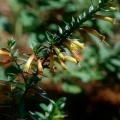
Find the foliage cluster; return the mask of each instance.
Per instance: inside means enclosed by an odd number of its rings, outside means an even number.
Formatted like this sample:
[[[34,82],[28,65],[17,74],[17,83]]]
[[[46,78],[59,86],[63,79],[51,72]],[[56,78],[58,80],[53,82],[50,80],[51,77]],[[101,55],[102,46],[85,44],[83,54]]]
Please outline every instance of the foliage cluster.
[[[86,83],[95,80],[116,79],[114,80],[119,81],[120,77],[120,65],[119,61],[120,57],[120,43],[108,42],[110,44],[115,46],[107,46],[106,40],[110,39],[112,33],[113,25],[117,25],[112,17],[117,17],[120,21],[119,13],[115,11],[116,7],[113,7],[113,2],[110,0],[84,1],[80,0],[59,0],[57,1],[53,0],[47,1],[49,0],[30,0],[8,0],[7,2],[9,7],[8,11],[9,15],[4,12],[1,12],[0,21],[0,28],[2,32],[4,31],[10,34],[15,34],[18,41],[18,43],[13,39],[9,40],[6,48],[1,48],[0,53],[1,56],[8,57],[9,67],[5,68],[6,69],[1,68],[1,77],[2,75],[4,80],[6,78],[11,88],[11,92],[7,95],[15,101],[14,106],[18,107],[17,117],[24,119],[29,116],[30,119],[39,120],[58,120],[64,118],[64,114],[62,110],[64,106],[65,98],[62,98],[56,102],[50,99],[44,90],[40,88],[39,83],[47,79],[52,80],[52,82],[57,84],[62,82],[62,90],[65,92],[73,93],[73,94],[81,92],[80,86],[74,83],[74,79],[76,79]],[[51,103],[47,106],[46,104],[39,104],[43,112],[36,112],[28,110],[25,105],[25,100],[29,98],[35,98],[41,97],[49,101]],[[23,36],[27,36],[28,45],[32,50],[32,52],[21,55],[20,51],[16,48],[19,42]],[[1,65],[6,64],[3,61],[4,58],[1,58]],[[85,48],[85,44],[89,44],[91,45]],[[110,75],[114,74],[114,78],[109,76]],[[90,42],[86,39],[90,39],[93,41]],[[77,64],[81,67],[78,67],[74,64]],[[71,19],[71,16],[75,16]],[[62,22],[64,19],[64,24]],[[84,58],[81,60],[82,56]]]

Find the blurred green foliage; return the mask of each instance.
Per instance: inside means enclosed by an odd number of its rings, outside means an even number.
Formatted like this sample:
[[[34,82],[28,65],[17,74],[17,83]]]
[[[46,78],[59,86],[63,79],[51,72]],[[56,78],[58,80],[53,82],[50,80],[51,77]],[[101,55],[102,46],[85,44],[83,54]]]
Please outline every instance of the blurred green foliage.
[[[59,0],[57,1],[53,0],[47,1],[49,0],[30,0],[32,1],[26,0],[10,0],[6,1],[8,2],[10,9],[10,17],[1,14],[0,19],[0,28],[2,31],[6,31],[12,33],[13,33],[17,36],[21,36],[25,34],[29,35],[28,39],[28,43],[31,49],[39,43],[45,42],[46,40],[45,32],[47,31],[58,32],[58,25],[64,26],[63,22],[61,21],[69,21],[71,18],[71,16],[76,16],[78,15],[92,4],[96,5],[98,2],[98,0],[84,0],[86,1],[80,0]],[[107,47],[105,46],[95,38],[93,40],[93,45],[88,46],[84,51],[83,54],[84,59],[80,62],[80,67],[79,69],[75,67],[76,66],[71,67],[71,63],[69,63],[70,65],[69,71],[59,72],[55,75],[48,75],[45,71],[45,76],[50,77],[48,78],[58,83],[55,81],[59,81],[62,79],[70,78],[71,76],[81,80],[81,81],[85,82],[89,82],[95,80],[101,80],[108,79],[107,76],[112,73],[115,74],[117,80],[118,79],[120,78],[119,72],[120,70],[119,59],[120,61],[119,54],[119,40],[113,43],[110,43],[109,39],[113,34],[113,26],[110,24],[106,22],[99,20],[93,21],[95,20],[84,23],[89,25],[88,26],[95,28],[103,34],[109,36],[106,38],[108,43],[113,45],[111,47]],[[81,91],[77,85],[75,89],[74,88],[74,84],[69,81],[65,82],[63,85],[63,90],[68,90],[68,92],[77,93]],[[109,15],[117,18],[117,21],[120,21],[120,15],[118,11],[116,11],[112,13],[108,11],[105,15]],[[79,36],[82,40],[83,42],[83,37]],[[89,36],[90,38],[94,36]],[[69,73],[69,76],[66,75]],[[104,14],[103,12],[100,13]],[[5,27],[8,26],[7,28]]]
[[[61,27],[65,26],[65,23],[71,20],[71,16],[77,16],[92,4],[96,5],[98,2],[98,0],[41,0],[7,0],[9,7],[9,12],[10,16],[4,15],[0,10],[0,31],[4,32],[8,32],[9,34],[13,34],[21,39],[22,35],[27,35],[28,37],[27,39],[29,47],[32,48],[46,41],[46,34],[45,36],[46,31],[54,33],[58,33],[59,24]],[[76,94],[82,92],[82,87],[74,82],[74,79],[76,79],[86,83],[92,82],[94,80],[108,81],[108,79],[115,80],[115,82],[120,82],[120,37],[115,41],[110,38],[114,36],[114,26],[106,22],[99,20],[92,20],[85,23],[89,26],[94,28],[106,36],[106,40],[110,46],[107,46],[99,41],[96,37],[90,35],[86,35],[86,40],[84,40],[82,36],[77,34],[73,35],[78,37],[81,41],[85,41],[87,44],[87,39],[90,40],[82,54],[83,60],[79,62],[79,67],[77,67],[71,63],[67,62],[69,69],[68,71],[63,71],[60,66],[60,65],[56,63],[58,70],[56,73],[50,73],[47,67],[44,71],[44,76],[42,80],[49,79],[55,84],[62,83],[62,90],[67,93]],[[58,118],[65,117],[62,111],[64,104],[64,100],[62,99],[53,104],[52,101],[49,105],[43,104],[39,105],[43,109],[43,113],[37,112],[29,112],[33,119],[38,120],[38,119],[43,120],[56,120],[57,116]],[[1,79],[5,79],[8,72],[13,70],[17,72],[16,66],[12,65],[9,69],[6,70],[0,67],[0,73]],[[120,21],[120,13],[117,11],[110,13],[109,11],[104,15],[109,15],[116,18],[119,23]],[[13,46],[14,48],[15,42],[13,41],[9,41],[8,44],[10,50]],[[9,74],[8,79],[14,83],[14,74]],[[14,52],[14,57],[18,57],[18,51]],[[104,14],[104,12],[100,12],[100,14]],[[116,29],[120,29],[117,26]],[[33,78],[36,80],[37,82],[37,78]]]

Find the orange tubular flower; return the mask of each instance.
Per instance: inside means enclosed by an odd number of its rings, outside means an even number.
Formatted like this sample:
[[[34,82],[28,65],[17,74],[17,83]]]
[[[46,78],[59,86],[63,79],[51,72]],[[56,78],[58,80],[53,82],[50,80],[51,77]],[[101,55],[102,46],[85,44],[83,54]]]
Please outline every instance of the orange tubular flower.
[[[84,43],[81,43],[77,40],[79,39],[73,39],[72,41],[70,40],[64,42],[64,45],[68,48],[75,50],[76,48],[76,50],[80,49],[84,49],[85,48]]]
[[[71,41],[81,49],[84,49],[85,48],[84,43],[80,43],[77,39],[73,39],[75,40]]]
[[[74,63],[77,64],[77,60],[74,58],[70,56],[64,56],[64,61],[69,61]]]
[[[109,22],[114,25],[116,24],[115,20],[113,18],[105,16],[99,15],[94,15],[94,18],[102,20]]]
[[[42,64],[41,59],[39,56],[37,60],[38,66],[37,76],[40,78],[42,76],[43,72],[43,68]]]
[[[77,39],[73,39],[72,41],[69,40],[64,42],[64,44],[67,48],[72,54],[72,56],[76,59],[77,63],[81,60],[81,58],[78,52],[80,48],[81,49],[84,49],[85,48],[84,44],[79,42]]]
[[[10,56],[10,53],[6,51],[4,51],[0,49],[0,55],[3,55]]]
[[[64,42],[64,44],[67,48],[74,49],[74,50],[79,48],[78,47],[78,46],[71,41],[68,40]]]
[[[97,37],[102,41],[106,40],[105,39],[105,36],[104,36],[99,33],[94,29],[88,27],[85,27],[81,28],[81,29],[88,33],[92,34]]]
[[[23,72],[24,70],[24,72],[28,72],[31,64],[34,58],[34,54],[30,55],[30,56],[25,65],[24,66]]]
[[[78,63],[81,59],[81,57],[76,50],[71,50],[71,52],[73,56],[77,61]]]
[[[63,60],[64,60],[64,56],[63,55],[60,51],[60,49],[55,46],[53,46],[53,47],[55,51],[58,56],[58,58],[62,59]]]

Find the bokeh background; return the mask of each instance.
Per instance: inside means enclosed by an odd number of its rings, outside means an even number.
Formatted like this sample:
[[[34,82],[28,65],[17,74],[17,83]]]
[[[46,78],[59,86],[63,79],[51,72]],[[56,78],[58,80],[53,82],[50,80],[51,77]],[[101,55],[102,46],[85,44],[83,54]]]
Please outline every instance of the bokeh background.
[[[113,25],[107,22],[99,20],[90,20],[85,23],[90,27],[94,28],[101,33],[106,36],[106,42],[110,45],[108,46],[101,42],[95,37],[86,33],[78,34],[73,35],[78,38],[85,43],[86,47],[84,51],[82,51],[81,56],[82,60],[80,62],[78,66],[68,63],[69,71],[63,71],[57,63],[58,70],[55,74],[49,73],[47,69],[44,70],[44,76],[40,84],[40,85],[52,98],[56,99],[65,95],[67,98],[65,109],[67,116],[64,120],[105,120],[119,120],[120,116],[120,25]],[[65,23],[71,21],[71,16],[78,16],[82,12],[88,8],[92,4],[97,5],[99,0],[0,0],[0,48],[7,46],[7,40],[13,37],[17,40],[17,47],[21,52],[21,54],[25,52],[27,53],[31,53],[31,48],[38,44],[41,44],[46,41],[46,31],[53,33],[58,33],[58,26],[65,26]],[[0,105],[0,116],[4,116],[4,118],[8,118],[6,114],[1,114],[6,112],[6,109],[1,105],[5,104],[9,104],[11,99],[6,95],[6,91],[9,91],[9,87],[7,83],[8,80],[7,73],[11,70],[15,71],[14,66],[8,64],[8,58],[4,59],[4,63],[0,69]],[[117,10],[112,12],[100,12],[102,15],[114,17],[119,24],[120,22],[120,2],[116,0],[113,6],[117,6]],[[0,59],[0,65],[3,60],[3,59]]]

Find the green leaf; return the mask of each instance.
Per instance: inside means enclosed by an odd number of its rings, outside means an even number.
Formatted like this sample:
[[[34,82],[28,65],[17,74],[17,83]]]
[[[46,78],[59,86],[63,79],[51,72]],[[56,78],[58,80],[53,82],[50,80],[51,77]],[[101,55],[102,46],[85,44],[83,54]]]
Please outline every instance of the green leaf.
[[[48,106],[48,112],[52,112],[53,108],[53,104],[51,102]]]
[[[92,10],[93,12],[94,7],[92,4],[89,8],[89,14]]]
[[[45,120],[45,118],[44,114],[43,114],[39,112],[35,112],[35,115],[39,116],[41,118],[39,120],[43,120],[41,119]],[[39,119],[35,119],[37,120]]]
[[[12,37],[9,41],[8,39],[8,43],[6,44],[8,44],[8,48],[11,49],[13,49],[15,47],[16,43],[16,42]]]
[[[58,99],[56,103],[59,108],[62,109],[63,109],[65,105],[66,97],[61,97],[63,98]]]
[[[62,28],[59,26],[58,29],[59,29],[59,33],[62,34],[63,32]]]
[[[51,99],[49,98],[46,92],[41,89],[40,89],[38,93],[38,95],[42,97],[52,103],[55,104],[55,102]]]
[[[118,67],[120,67],[120,60],[116,59],[111,59],[111,63]]]
[[[46,104],[42,103],[41,102],[40,106],[44,111],[48,111],[48,106]]]
[[[46,33],[47,40],[51,43],[52,43],[53,37],[53,35],[51,33],[47,32]]]
[[[75,85],[71,85],[67,83],[64,83],[62,87],[64,91],[68,93],[77,94],[81,92],[81,88],[80,87]]]

